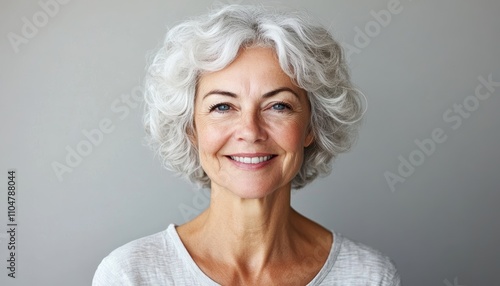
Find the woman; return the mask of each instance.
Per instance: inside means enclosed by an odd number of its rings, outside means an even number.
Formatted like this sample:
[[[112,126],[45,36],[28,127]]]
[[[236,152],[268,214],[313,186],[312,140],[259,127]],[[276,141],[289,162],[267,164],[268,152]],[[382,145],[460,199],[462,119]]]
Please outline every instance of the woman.
[[[376,251],[328,230],[298,213],[290,205],[291,188],[302,188],[319,175],[329,173],[331,160],[338,154],[350,149],[362,111],[360,95],[352,86],[340,46],[326,30],[296,13],[273,12],[260,7],[231,5],[202,17],[179,24],[168,32],[165,42],[151,64],[146,82],[146,126],[154,145],[168,168],[186,176],[192,181],[211,189],[210,206],[196,218],[180,226],[171,224],[165,231],[132,242],[115,250],[101,262],[92,282],[96,285],[400,285],[398,273],[389,259]]]

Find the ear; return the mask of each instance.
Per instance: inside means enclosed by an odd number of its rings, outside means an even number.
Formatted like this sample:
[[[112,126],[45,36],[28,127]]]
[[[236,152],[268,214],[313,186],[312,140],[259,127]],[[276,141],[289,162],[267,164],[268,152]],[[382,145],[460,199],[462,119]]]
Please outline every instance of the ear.
[[[193,122],[193,128],[187,128],[187,131],[186,129],[187,136],[192,145],[197,148],[197,139],[196,128]]]
[[[314,135],[311,129],[309,128],[308,134],[306,136],[304,142],[304,147],[307,147],[311,145],[314,141]]]

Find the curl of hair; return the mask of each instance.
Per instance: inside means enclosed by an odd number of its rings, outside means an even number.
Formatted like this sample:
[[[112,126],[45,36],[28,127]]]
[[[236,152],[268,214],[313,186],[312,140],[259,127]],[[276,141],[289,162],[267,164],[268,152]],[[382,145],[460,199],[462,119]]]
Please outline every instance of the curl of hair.
[[[319,175],[327,175],[331,170],[331,162],[337,155],[350,149],[356,139],[358,127],[363,114],[362,94],[351,83],[348,69],[342,49],[326,29],[299,13],[273,11],[260,6],[228,5],[206,15],[180,23],[168,31],[163,44],[151,60],[145,80],[145,97],[146,107],[144,122],[150,144],[162,159],[165,167],[204,187],[210,187],[210,180],[201,167],[196,147],[192,144],[190,137],[194,129],[194,104],[197,82],[201,73],[221,70],[233,61],[241,48],[257,46],[274,48],[282,70],[307,92],[311,107],[310,127],[314,135],[314,142],[305,149],[304,160],[298,173],[292,181],[292,188],[300,189]]]

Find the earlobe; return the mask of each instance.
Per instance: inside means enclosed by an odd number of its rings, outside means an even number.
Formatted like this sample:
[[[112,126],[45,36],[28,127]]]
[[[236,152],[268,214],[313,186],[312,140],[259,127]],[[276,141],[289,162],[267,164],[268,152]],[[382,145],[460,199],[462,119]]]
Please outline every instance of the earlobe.
[[[197,147],[197,138],[195,128],[193,127],[194,128],[189,128],[186,130],[187,136],[189,140],[194,147]]]
[[[188,137],[191,143],[194,147],[197,147],[198,144],[197,143],[196,136],[190,135],[188,135]]]
[[[312,131],[309,131],[309,132],[306,136],[304,143],[304,147],[307,147],[311,145],[314,141],[314,135]]]

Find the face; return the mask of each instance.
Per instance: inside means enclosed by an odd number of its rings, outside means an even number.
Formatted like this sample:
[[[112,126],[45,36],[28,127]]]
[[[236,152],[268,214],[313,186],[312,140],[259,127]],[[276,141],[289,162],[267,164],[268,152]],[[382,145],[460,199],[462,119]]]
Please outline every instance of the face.
[[[280,188],[290,188],[291,182],[301,167],[303,160],[304,148],[311,144],[313,137],[309,129],[310,108],[306,92],[295,85],[280,67],[274,51],[268,48],[248,48],[241,51],[235,61],[222,70],[202,75],[198,84],[195,102],[195,132],[193,140],[197,146],[202,167],[211,180],[212,189],[224,189],[242,198],[261,198]]]

